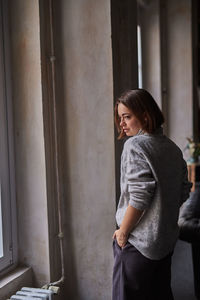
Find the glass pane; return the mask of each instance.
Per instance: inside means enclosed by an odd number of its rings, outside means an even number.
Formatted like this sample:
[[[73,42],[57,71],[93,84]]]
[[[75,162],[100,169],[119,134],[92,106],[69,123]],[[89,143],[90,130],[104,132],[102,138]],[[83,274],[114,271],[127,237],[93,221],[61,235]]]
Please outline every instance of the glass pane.
[[[1,185],[0,187],[0,258],[3,257],[3,237],[2,230],[3,232],[2,227],[2,212],[1,197]]]
[[[142,52],[141,37],[141,29],[140,25],[137,25],[137,35],[138,51],[138,87],[141,88],[142,88]]]

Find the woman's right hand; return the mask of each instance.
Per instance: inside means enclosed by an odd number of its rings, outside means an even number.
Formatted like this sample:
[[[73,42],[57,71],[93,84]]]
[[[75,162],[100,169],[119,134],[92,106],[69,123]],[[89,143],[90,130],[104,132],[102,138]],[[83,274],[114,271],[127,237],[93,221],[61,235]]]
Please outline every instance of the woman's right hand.
[[[119,229],[115,231],[113,235],[113,239],[116,239],[119,246],[122,248],[125,246],[128,240],[128,235],[123,232],[123,231]]]

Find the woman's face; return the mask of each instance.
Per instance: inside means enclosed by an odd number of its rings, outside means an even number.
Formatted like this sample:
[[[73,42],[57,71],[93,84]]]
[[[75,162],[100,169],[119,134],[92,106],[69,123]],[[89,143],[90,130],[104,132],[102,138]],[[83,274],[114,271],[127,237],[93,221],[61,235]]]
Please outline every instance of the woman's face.
[[[138,120],[132,112],[131,110],[121,103],[119,103],[118,106],[118,115],[120,119],[120,126],[123,130],[127,136],[133,136],[137,134],[140,128],[141,129],[142,127],[141,122]]]

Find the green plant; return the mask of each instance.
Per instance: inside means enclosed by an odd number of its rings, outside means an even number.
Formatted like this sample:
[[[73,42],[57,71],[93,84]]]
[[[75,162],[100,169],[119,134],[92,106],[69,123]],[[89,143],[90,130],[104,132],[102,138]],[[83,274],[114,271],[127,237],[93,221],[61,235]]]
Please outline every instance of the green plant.
[[[200,152],[200,143],[198,142],[194,142],[194,140],[190,138],[187,138],[188,142],[188,143],[185,149],[188,149],[190,154],[189,162],[197,162],[199,160]]]

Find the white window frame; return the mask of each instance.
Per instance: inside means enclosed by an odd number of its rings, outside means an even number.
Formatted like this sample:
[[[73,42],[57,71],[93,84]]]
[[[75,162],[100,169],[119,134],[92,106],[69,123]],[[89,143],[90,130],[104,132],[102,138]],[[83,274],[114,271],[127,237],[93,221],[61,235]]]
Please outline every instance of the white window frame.
[[[2,222],[3,244],[3,257],[0,258],[0,276],[4,275],[6,272],[11,270],[17,264],[17,224],[16,215],[15,182],[14,155],[13,130],[12,111],[10,70],[9,49],[8,10],[6,0],[0,0],[0,202],[2,213]]]
[[[138,87],[141,88],[143,87],[142,72],[142,50],[141,33],[141,28],[140,24],[137,24],[137,45],[138,61]]]

